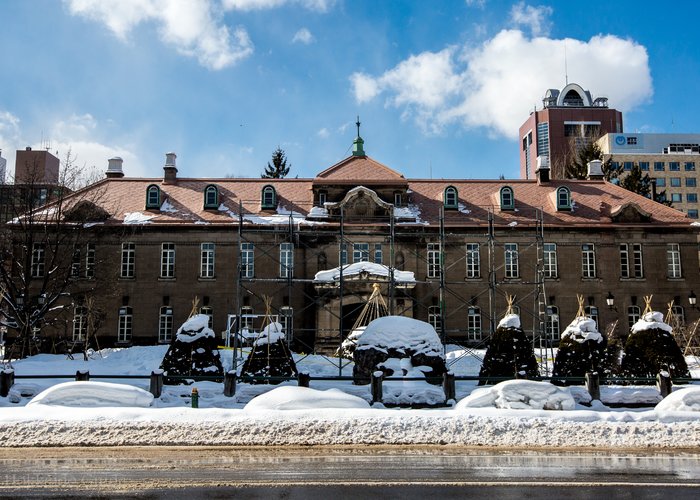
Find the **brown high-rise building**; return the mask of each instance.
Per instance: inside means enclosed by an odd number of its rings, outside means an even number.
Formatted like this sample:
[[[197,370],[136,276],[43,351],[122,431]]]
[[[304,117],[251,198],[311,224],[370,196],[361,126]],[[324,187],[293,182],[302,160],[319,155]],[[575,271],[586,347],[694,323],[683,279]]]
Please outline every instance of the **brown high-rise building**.
[[[15,168],[14,184],[58,184],[60,162],[58,158],[46,150],[33,150],[30,146],[23,150],[17,150]]]
[[[571,83],[561,90],[548,89],[543,100],[543,109],[533,111],[525,122],[519,127],[520,147],[520,178],[525,179],[533,179],[538,165],[550,166],[552,179],[564,178],[564,166],[571,153],[590,140],[595,140],[605,133],[623,133],[623,121],[621,112],[608,107],[607,98],[603,97],[592,98],[590,93],[577,84]]]

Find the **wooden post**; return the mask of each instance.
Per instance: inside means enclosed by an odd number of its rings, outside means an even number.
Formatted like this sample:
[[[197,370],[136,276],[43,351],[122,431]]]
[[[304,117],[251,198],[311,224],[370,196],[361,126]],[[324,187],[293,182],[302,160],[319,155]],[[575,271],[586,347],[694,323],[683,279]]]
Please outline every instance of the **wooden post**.
[[[5,369],[0,372],[0,397],[7,397],[10,389],[14,383],[14,378],[15,374],[13,369]]]
[[[381,403],[383,400],[383,385],[382,387],[383,379],[383,372],[378,370],[372,373],[371,378],[371,384],[372,404],[377,403]]]
[[[299,373],[298,374],[298,386],[300,387],[304,387],[308,388],[310,385],[310,374],[301,372]]]
[[[596,400],[600,401],[600,380],[598,372],[585,372],[585,381],[587,390],[591,397],[591,401]]]
[[[164,372],[161,368],[157,370],[151,372],[149,392],[150,391],[154,398],[158,398],[161,397],[164,380]]]
[[[236,390],[236,370],[230,370],[225,374],[224,383],[224,396],[229,397],[234,397]]]
[[[89,370],[80,370],[76,371],[75,381],[89,381],[90,379]]]
[[[446,402],[452,400],[456,400],[455,374],[449,371],[443,374],[443,389],[445,396]]]
[[[657,376],[657,387],[659,391],[662,398],[664,398],[671,394],[672,390],[672,383],[670,375],[668,371],[664,369],[662,369]]]

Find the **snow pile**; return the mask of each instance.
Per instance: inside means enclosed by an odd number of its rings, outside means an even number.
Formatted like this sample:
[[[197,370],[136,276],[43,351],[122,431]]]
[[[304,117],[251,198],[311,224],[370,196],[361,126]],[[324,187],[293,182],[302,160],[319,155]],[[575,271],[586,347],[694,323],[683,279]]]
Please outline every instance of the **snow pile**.
[[[700,387],[689,387],[681,389],[677,389],[655,406],[655,411],[685,411],[700,412]]]
[[[160,208],[160,212],[176,213],[179,211],[166,199],[162,204]]]
[[[471,212],[471,210],[467,209],[465,205],[462,203],[458,203],[458,211],[464,214],[470,214]]]
[[[443,347],[434,329],[429,323],[402,316],[388,316],[378,318],[369,323],[361,337],[358,339],[357,350],[364,350],[374,347],[386,351],[393,349],[401,351],[410,350],[417,354],[442,357]]]
[[[631,333],[637,333],[641,331],[655,329],[660,329],[670,333],[672,332],[672,327],[664,322],[663,314],[657,311],[652,311],[643,315],[631,328]]]
[[[575,409],[575,400],[568,389],[555,386],[547,382],[542,382],[526,380],[509,380],[488,388],[482,388],[474,390],[471,395],[457,403],[455,409],[462,410],[467,408],[494,407],[504,409],[571,410]]]
[[[591,340],[599,343],[603,341],[603,337],[598,331],[594,320],[588,317],[579,316],[574,319],[561,335],[562,339],[569,337],[577,342],[582,343],[586,341]]]
[[[50,405],[74,407],[150,407],[154,399],[153,395],[149,392],[129,385],[101,382],[77,381],[79,382],[67,382],[56,385],[45,390],[33,398],[27,405]]]
[[[254,342],[254,346],[259,346],[274,343],[284,339],[284,335],[283,328],[282,324],[275,322],[271,322],[259,333]]]
[[[521,328],[520,318],[517,314],[506,314],[500,321],[497,328]]]
[[[308,214],[308,217],[319,218],[327,218],[329,214],[328,215],[328,210],[325,208],[313,206],[310,210]]]
[[[221,203],[217,209],[218,211],[226,213],[229,217],[234,218],[238,218],[238,215],[234,212],[228,207],[225,204]]]
[[[388,266],[381,264],[369,262],[357,262],[342,266],[342,270],[343,276],[349,276],[358,275],[362,273],[366,273],[372,275],[387,277],[391,274]],[[341,267],[337,267],[329,270],[319,271],[314,278],[314,282],[333,282],[339,280],[341,271]],[[397,282],[406,282],[411,283],[415,282],[414,272],[408,271],[402,271],[394,269],[394,280]]]
[[[398,224],[421,224],[428,225],[429,223],[420,219],[421,211],[419,207],[415,205],[409,205],[405,207],[394,207],[393,213],[395,219],[399,219]],[[412,219],[410,220],[400,220],[402,219]]]
[[[208,327],[209,319],[209,315],[199,314],[189,318],[178,330],[176,337],[178,341],[183,342],[190,343],[198,339],[206,337],[215,337],[215,333]]]
[[[140,212],[131,212],[124,214],[123,224],[150,224],[150,220],[156,216],[151,215],[147,215]]]
[[[359,326],[350,332],[341,344],[341,347],[338,353],[338,355],[349,359],[353,359],[353,354],[357,344],[357,342],[360,337],[364,332],[367,326]]]
[[[362,398],[344,393],[338,389],[330,389],[322,391],[304,387],[282,386],[265,393],[256,397],[245,406],[243,410],[301,410],[335,408],[370,408],[369,404]]]

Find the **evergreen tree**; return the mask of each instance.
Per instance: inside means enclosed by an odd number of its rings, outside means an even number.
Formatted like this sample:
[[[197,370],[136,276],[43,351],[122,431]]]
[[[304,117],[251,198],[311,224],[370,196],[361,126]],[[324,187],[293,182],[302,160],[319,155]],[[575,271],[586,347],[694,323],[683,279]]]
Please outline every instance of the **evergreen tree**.
[[[588,162],[595,160],[599,160],[603,161],[602,168],[604,177],[608,182],[618,178],[622,172],[622,166],[614,167],[612,161],[612,155],[608,160],[604,160],[603,151],[592,138],[582,147],[576,150],[565,168],[566,177],[573,179],[586,179],[588,174]]]
[[[625,176],[621,178],[619,185],[628,190],[646,197],[650,197],[651,189],[651,179],[648,173],[643,173],[639,165],[635,163],[630,171]]]
[[[287,165],[287,160],[285,152],[278,146],[272,155],[272,164],[268,163],[263,174],[262,173],[261,178],[283,178],[288,175],[291,165]]]

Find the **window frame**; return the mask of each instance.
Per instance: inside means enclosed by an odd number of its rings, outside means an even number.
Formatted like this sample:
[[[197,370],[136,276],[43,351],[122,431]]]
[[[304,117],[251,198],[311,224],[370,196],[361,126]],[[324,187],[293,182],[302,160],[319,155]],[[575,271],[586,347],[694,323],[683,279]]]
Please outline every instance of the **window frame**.
[[[277,196],[275,188],[271,185],[268,184],[263,187],[261,191],[261,209],[277,209]]]
[[[161,242],[161,260],[160,273],[159,277],[162,279],[175,279],[175,243],[171,242]]]
[[[635,323],[640,320],[642,315],[641,312],[641,307],[636,305],[632,305],[627,307],[628,328],[631,328]]]
[[[46,247],[45,243],[41,242],[32,242],[31,267],[30,272],[32,278],[43,278],[45,274],[46,256]]]
[[[558,264],[557,247],[556,243],[543,243],[543,272],[544,278],[554,279],[558,278]]]
[[[667,277],[671,279],[678,279],[682,278],[682,266],[680,245],[677,243],[667,243]]]
[[[427,275],[428,278],[435,279],[440,278],[442,274],[442,255],[440,243],[427,243],[426,249]]]
[[[86,243],[85,264],[85,278],[91,279],[95,277],[96,264],[96,250],[95,243],[91,242]]]
[[[428,307],[428,322],[434,329],[438,335],[442,335],[442,317],[439,305],[432,305]]]
[[[118,328],[117,337],[117,343],[126,343],[131,342],[133,331],[133,308],[129,306],[123,306],[119,308],[117,330]]]
[[[479,307],[473,305],[468,307],[467,313],[467,336],[468,340],[475,341],[481,340],[483,333],[482,328],[482,324],[481,311]]]
[[[200,270],[199,277],[203,279],[213,279],[216,277],[215,270],[216,257],[215,259],[216,245],[214,242],[202,242],[200,245]]]
[[[513,189],[509,186],[504,186],[499,189],[500,210],[504,211],[515,210],[515,202],[514,193]]]
[[[204,209],[218,209],[219,205],[219,190],[217,186],[213,184],[210,184],[205,187],[204,192]]]
[[[85,342],[87,339],[87,308],[83,305],[78,305],[74,304],[72,331],[72,342]]]
[[[155,184],[152,184],[147,187],[146,194],[146,203],[145,207],[148,211],[148,209],[160,209],[161,205],[161,191],[160,187]]]
[[[458,209],[458,201],[459,197],[457,188],[453,186],[449,186],[444,189],[443,195],[443,203],[445,209]]]
[[[519,279],[519,248],[517,243],[504,243],[504,277],[507,279]]]
[[[122,279],[133,279],[135,276],[135,242],[123,242],[121,246],[121,254],[120,277]]]
[[[582,279],[595,279],[597,276],[596,261],[595,244],[591,243],[585,243],[581,245]]]
[[[480,253],[480,243],[466,243],[465,249],[466,277],[469,279],[477,279],[481,278]]]
[[[571,197],[571,192],[569,188],[565,186],[560,186],[562,187],[557,188],[556,194],[557,206],[557,211],[568,211],[572,210]]]
[[[557,306],[550,305],[546,307],[545,324],[545,336],[547,340],[557,341],[560,340],[561,331],[560,326],[560,321],[559,310]]]
[[[255,245],[250,242],[241,242],[239,247],[240,257],[240,274],[242,278],[253,278],[255,275]]]
[[[279,276],[282,278],[286,278],[293,277],[294,265],[294,245],[290,242],[284,242],[279,244],[279,261],[280,265],[279,270]]]
[[[159,344],[168,343],[172,340],[172,335],[174,323],[173,318],[173,311],[171,306],[161,306],[159,312],[158,340]]]

